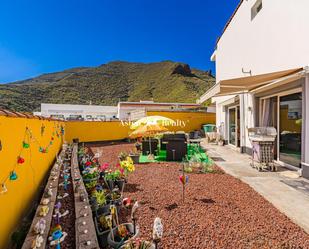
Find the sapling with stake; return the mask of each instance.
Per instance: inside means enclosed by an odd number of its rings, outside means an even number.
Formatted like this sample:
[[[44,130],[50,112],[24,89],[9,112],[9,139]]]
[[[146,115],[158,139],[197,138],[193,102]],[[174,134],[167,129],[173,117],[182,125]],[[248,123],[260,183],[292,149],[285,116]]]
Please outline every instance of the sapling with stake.
[[[115,217],[115,221],[117,226],[119,226],[119,222],[116,206],[115,205],[111,205],[110,208],[110,210],[112,217]]]
[[[107,215],[106,217],[106,221],[108,225],[108,226],[110,229],[113,242],[115,239],[114,240],[114,235],[112,227],[112,218],[113,220],[112,215]]]

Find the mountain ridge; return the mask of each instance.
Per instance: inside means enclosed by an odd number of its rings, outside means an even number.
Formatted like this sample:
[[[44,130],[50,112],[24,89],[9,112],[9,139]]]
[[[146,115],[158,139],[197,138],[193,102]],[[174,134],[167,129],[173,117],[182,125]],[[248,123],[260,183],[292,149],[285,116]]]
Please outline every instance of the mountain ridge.
[[[39,109],[41,103],[78,104],[89,104],[90,100],[94,105],[116,105],[119,100],[124,101],[135,101],[151,99],[155,101],[172,102],[193,102],[215,83],[215,78],[212,76],[210,71],[204,71],[196,69],[191,69],[188,64],[178,62],[168,61],[145,63],[118,61],[114,61],[94,67],[76,67],[57,72],[47,73],[28,79],[0,85],[0,107],[17,111],[31,112]]]

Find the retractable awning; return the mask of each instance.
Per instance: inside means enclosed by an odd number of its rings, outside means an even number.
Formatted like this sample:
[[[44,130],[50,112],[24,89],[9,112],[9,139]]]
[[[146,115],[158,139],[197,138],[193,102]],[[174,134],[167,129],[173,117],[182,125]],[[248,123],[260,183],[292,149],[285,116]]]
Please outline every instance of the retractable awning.
[[[290,78],[294,80],[293,76],[297,77],[305,69],[301,68],[293,69],[282,71],[270,73],[258,75],[246,77],[231,79],[227,80],[223,80],[219,82],[215,85],[200,98],[199,102],[202,103],[209,99],[213,97],[220,96],[237,94],[245,92],[249,92],[273,83],[275,82],[282,81],[286,80]]]

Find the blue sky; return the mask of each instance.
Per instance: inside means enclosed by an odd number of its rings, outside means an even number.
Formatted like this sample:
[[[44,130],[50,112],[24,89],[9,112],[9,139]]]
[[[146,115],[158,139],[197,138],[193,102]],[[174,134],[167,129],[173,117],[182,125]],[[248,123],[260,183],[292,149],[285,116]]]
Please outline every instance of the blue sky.
[[[240,0],[108,0],[0,0],[0,83],[24,79],[44,73],[58,71],[72,67],[85,66],[95,66],[115,60],[122,60],[136,62],[152,62],[166,60],[171,60],[188,63],[193,67],[206,70],[210,69],[214,70],[214,64],[210,62],[209,58],[213,51],[217,37],[221,34],[223,27]]]

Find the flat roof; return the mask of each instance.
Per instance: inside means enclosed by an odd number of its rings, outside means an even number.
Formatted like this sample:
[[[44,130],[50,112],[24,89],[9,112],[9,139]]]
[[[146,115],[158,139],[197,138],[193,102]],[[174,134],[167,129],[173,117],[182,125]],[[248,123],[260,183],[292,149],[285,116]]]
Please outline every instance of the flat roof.
[[[117,106],[100,105],[84,104],[85,105],[81,104],[61,104],[45,103],[41,103],[41,106],[48,106],[65,107],[102,107],[117,108]]]
[[[156,105],[169,106],[174,105],[191,106],[200,106],[200,104],[192,103],[177,103],[161,102],[120,102],[117,104],[122,105]]]

